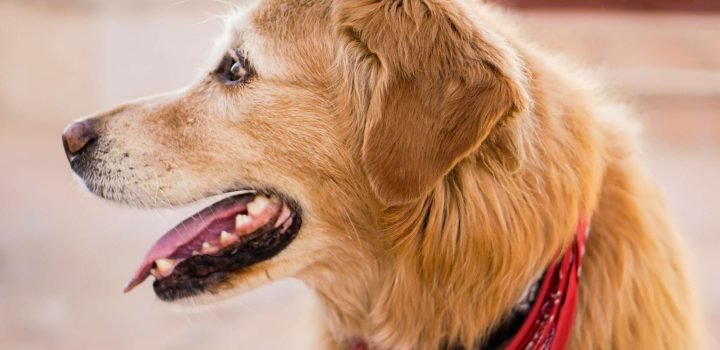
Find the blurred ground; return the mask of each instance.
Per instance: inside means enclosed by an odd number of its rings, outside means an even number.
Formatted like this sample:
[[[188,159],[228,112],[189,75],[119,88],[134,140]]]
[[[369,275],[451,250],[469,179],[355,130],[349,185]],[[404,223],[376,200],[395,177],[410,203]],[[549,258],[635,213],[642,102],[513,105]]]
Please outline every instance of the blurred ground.
[[[120,291],[147,247],[170,226],[189,214],[189,210],[150,212],[120,208],[84,194],[72,178],[60,144],[60,131],[69,121],[128,99],[182,86],[199,74],[222,23],[214,15],[223,13],[221,3],[154,1],[74,1],[72,7],[60,1],[4,1],[0,1],[0,164],[0,344],[7,349],[223,349],[227,348],[308,349],[318,334],[315,297],[296,282],[284,282],[235,299],[226,306],[188,314],[155,301],[149,283],[124,296]],[[669,206],[685,236],[708,322],[715,333],[720,332],[720,241],[720,125],[720,15],[693,15],[568,12],[525,12],[520,17],[529,34],[549,48],[567,53],[602,77],[637,106],[646,127],[648,164],[666,193]]]

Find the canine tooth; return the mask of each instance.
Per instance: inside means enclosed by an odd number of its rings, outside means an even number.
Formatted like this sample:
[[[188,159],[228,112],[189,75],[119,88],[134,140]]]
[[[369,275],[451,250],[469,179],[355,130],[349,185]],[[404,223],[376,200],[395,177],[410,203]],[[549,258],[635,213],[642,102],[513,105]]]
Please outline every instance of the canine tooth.
[[[247,204],[247,209],[248,213],[252,215],[256,215],[263,211],[268,205],[270,203],[270,199],[267,197],[261,194],[262,195],[257,195],[253,200],[253,201]]]
[[[220,237],[220,243],[224,245],[225,244],[229,243],[230,241],[234,236],[226,231],[222,231]]]
[[[157,273],[156,269],[151,269],[150,272],[151,275],[157,279],[160,275]]]
[[[287,230],[290,226],[292,224],[293,220],[294,219],[290,218],[289,219],[285,221],[286,222],[282,224],[282,229],[283,231]]]
[[[284,204],[281,212],[280,215],[279,215],[274,227],[276,228],[279,227],[285,223],[290,217],[292,213],[291,213],[289,208],[285,205]]]
[[[244,225],[251,221],[251,218],[247,215],[241,214],[236,216],[236,228],[242,227]]]
[[[204,242],[201,247],[201,253],[203,254],[210,253],[214,251],[214,247],[209,243],[208,242]]]
[[[163,259],[159,259],[155,260],[155,264],[158,272],[163,275],[167,275],[172,270],[175,265],[176,261],[172,259],[168,259],[164,258]]]

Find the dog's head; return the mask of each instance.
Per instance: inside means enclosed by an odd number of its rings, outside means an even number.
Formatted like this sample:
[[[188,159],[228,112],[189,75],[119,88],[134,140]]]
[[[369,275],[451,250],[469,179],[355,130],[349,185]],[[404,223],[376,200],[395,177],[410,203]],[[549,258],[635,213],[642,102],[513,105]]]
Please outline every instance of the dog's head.
[[[150,250],[130,284],[131,288],[153,273],[155,293],[165,300],[243,290],[283,277],[294,276],[314,284],[371,275],[394,258],[388,253],[393,243],[388,237],[398,219],[423,225],[423,218],[410,215],[397,218],[397,208],[415,207],[446,182],[461,162],[480,162],[489,166],[516,167],[522,160],[522,135],[509,126],[529,107],[524,73],[517,55],[500,35],[467,13],[474,10],[459,2],[432,0],[341,0],[293,1],[266,0],[233,16],[217,65],[190,87],[174,93],[129,103],[97,116],[71,124],[62,136],[71,166],[91,192],[108,199],[142,207],[175,206],[218,195],[224,198],[172,229]]]

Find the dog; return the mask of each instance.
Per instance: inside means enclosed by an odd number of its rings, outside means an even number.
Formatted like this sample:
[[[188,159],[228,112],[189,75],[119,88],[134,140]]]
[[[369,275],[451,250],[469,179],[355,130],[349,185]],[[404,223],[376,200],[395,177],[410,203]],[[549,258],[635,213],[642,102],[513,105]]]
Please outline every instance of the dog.
[[[284,278],[296,277],[317,293],[325,309],[330,349],[487,349],[491,348],[654,349],[692,349],[700,346],[698,317],[680,243],[658,190],[639,160],[637,127],[629,112],[562,60],[547,54],[522,37],[502,10],[480,1],[416,0],[264,0],[234,12],[216,55],[218,64],[186,89],[126,104],[67,126],[62,141],[71,166],[89,191],[101,197],[137,207],[172,207],[215,196],[220,200],[168,231],[147,253],[125,291],[153,275],[153,290],[162,301],[215,300]]]

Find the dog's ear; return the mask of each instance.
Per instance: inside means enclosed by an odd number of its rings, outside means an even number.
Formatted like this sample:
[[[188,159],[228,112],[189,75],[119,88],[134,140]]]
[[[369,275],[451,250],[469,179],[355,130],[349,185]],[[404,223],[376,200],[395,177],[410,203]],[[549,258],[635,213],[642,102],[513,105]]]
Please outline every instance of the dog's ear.
[[[426,194],[462,159],[475,151],[502,119],[523,113],[529,104],[524,71],[514,51],[497,35],[472,22],[458,3],[446,0],[337,0],[334,4],[334,14],[343,42],[341,57],[346,79],[353,98],[353,108],[364,127],[361,157],[374,191],[388,205],[401,204]]]

